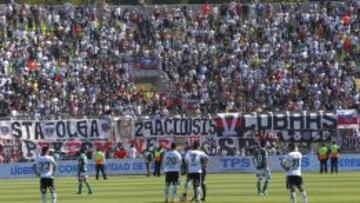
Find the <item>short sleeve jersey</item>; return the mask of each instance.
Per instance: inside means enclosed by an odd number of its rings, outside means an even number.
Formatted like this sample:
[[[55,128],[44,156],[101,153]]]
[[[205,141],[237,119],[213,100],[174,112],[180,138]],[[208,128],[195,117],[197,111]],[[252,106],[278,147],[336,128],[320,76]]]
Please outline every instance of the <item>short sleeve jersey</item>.
[[[268,160],[268,151],[267,153],[266,149],[262,148],[256,152],[255,153],[254,157],[253,158],[255,161],[255,167],[258,169],[266,169],[268,166],[267,162]]]
[[[167,172],[180,172],[181,170],[181,168],[182,158],[180,153],[176,151],[169,151],[165,153],[163,160],[164,171]]]
[[[83,152],[78,158],[78,168],[79,172],[87,172],[87,165],[88,161],[87,157]]]
[[[38,173],[39,173],[41,178],[54,178],[54,173],[56,165],[56,163],[53,157],[48,155],[44,156],[40,156],[40,157],[36,159],[35,164],[36,169]]]
[[[289,152],[285,157],[286,164],[289,168],[289,170],[287,172],[287,176],[301,176],[301,170],[302,158],[302,154],[299,152]]]
[[[208,157],[204,152],[197,150],[191,150],[186,154],[185,159],[186,162],[188,167],[188,173],[201,173],[203,172],[202,168],[203,169],[202,165],[204,162],[204,160],[208,159]]]

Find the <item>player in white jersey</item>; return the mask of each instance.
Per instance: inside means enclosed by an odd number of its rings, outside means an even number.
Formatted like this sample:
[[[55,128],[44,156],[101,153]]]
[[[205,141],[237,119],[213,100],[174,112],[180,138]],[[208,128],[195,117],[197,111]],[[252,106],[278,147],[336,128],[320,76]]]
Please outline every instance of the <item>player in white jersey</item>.
[[[195,190],[194,192],[195,196],[195,200],[196,202],[200,202],[200,198],[202,195],[201,182],[203,170],[204,166],[202,165],[208,160],[208,156],[203,152],[199,150],[200,144],[199,142],[195,142],[193,145],[193,150],[191,150],[187,153],[185,157],[185,161],[187,168],[187,180],[185,184],[185,191],[183,195],[183,199],[186,199],[187,194],[191,182],[193,183]]]
[[[165,202],[167,203],[169,198],[169,193],[171,190],[171,202],[174,202],[175,196],[176,198],[177,187],[179,183],[179,176],[181,171],[181,167],[182,159],[181,154],[176,150],[177,146],[174,142],[171,145],[171,151],[166,152],[163,159],[163,167],[165,174]]]
[[[52,203],[56,203],[57,199],[54,182],[54,175],[56,171],[56,163],[53,157],[49,156],[48,154],[49,148],[47,147],[43,147],[41,151],[41,157],[37,158],[33,166],[33,169],[35,173],[39,178],[40,176],[40,184],[41,198],[43,203],[47,203],[47,196],[46,194],[48,189],[50,190],[52,199]]]
[[[297,149],[296,145],[293,143],[289,143],[288,147],[289,147],[290,152],[286,155],[284,159],[281,160],[281,165],[286,171],[286,183],[287,187],[290,191],[291,199],[291,203],[296,203],[296,195],[295,191],[297,187],[301,193],[303,203],[308,203],[308,198],[304,188],[303,180],[301,172],[302,156],[302,155]]]

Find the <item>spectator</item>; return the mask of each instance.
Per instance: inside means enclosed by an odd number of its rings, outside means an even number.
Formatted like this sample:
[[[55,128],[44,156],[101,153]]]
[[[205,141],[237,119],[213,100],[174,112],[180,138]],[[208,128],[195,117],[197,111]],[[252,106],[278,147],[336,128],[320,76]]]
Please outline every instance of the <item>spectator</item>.
[[[136,159],[137,153],[137,151],[133,144],[131,145],[130,146],[129,151],[128,155],[129,153],[129,158],[132,159]]]
[[[3,164],[4,162],[4,158],[3,153],[0,153],[0,164]]]
[[[117,159],[126,159],[128,156],[128,154],[126,150],[122,147],[118,147],[114,154],[113,155],[114,158]]]

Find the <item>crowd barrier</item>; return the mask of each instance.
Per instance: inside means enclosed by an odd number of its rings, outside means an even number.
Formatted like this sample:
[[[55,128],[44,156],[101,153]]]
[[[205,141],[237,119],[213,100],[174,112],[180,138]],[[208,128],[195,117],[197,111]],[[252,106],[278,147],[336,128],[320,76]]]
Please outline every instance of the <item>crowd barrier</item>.
[[[208,169],[209,173],[254,173],[256,170],[252,162],[252,157],[211,157],[209,163],[209,167]],[[109,175],[138,175],[145,174],[145,164],[143,159],[128,159],[126,160],[108,160],[106,164],[106,170]],[[9,179],[31,177],[35,177],[32,167],[32,163],[27,163],[5,164],[0,164],[0,179]],[[360,154],[343,154],[339,161],[339,171],[360,171]],[[77,170],[77,161],[59,161],[56,176],[76,176]],[[319,163],[315,155],[306,155],[303,157],[302,168],[304,172],[317,172],[319,169]],[[280,160],[284,156],[269,156],[269,164],[272,172],[282,172],[280,164]],[[95,173],[95,167],[94,162],[90,161],[88,168],[89,173],[92,177]]]

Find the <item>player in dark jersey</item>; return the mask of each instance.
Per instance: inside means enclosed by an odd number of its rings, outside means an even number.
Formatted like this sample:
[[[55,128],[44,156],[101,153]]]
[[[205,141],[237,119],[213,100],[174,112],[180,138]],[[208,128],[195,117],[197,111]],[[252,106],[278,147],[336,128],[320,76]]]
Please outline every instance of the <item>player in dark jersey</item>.
[[[269,183],[271,179],[271,174],[270,170],[268,166],[268,153],[265,147],[266,146],[265,142],[261,142],[259,146],[257,146],[254,155],[253,159],[253,163],[257,170],[257,175],[256,173],[257,179],[257,189],[258,195],[268,195],[267,191]],[[262,186],[262,182],[264,182],[263,187],[260,186]]]
[[[206,177],[207,171],[207,167],[208,159],[202,159],[202,168],[203,172],[201,177],[201,181],[202,195],[201,201],[206,201],[207,193]]]
[[[87,163],[88,161],[87,157],[85,153],[85,149],[81,149],[80,152],[80,154],[78,158],[78,184],[79,182],[78,189],[78,194],[81,194],[82,192],[82,187],[84,182],[87,187],[88,189],[88,194],[92,194],[92,190],[91,186],[88,181],[87,167]]]

